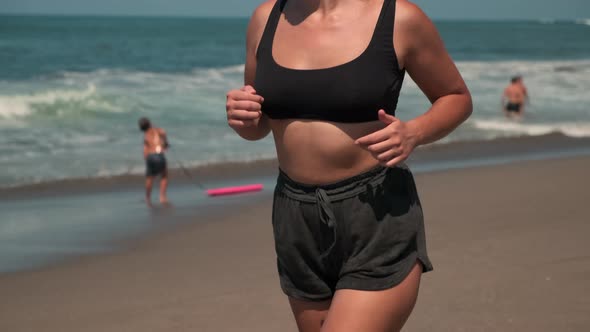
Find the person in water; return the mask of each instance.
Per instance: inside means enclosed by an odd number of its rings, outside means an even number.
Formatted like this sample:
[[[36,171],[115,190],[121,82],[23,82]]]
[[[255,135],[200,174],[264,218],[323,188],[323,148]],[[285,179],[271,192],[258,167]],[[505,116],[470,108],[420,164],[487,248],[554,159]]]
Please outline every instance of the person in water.
[[[504,107],[503,111],[506,117],[519,119],[523,117],[525,105],[528,101],[528,93],[525,85],[521,76],[516,76],[511,79],[510,84],[505,88],[502,99],[502,103]]]
[[[415,306],[422,273],[433,269],[427,254],[423,214],[413,176],[404,162],[417,146],[433,142],[447,135],[468,118],[472,111],[471,97],[462,77],[450,57],[433,23],[417,6],[406,0],[271,0],[263,3],[254,11],[247,29],[244,87],[227,92],[226,113],[228,125],[245,140],[260,140],[272,132],[279,162],[278,177],[273,200],[272,223],[280,286],[287,297],[300,332],[400,331]],[[407,71],[433,105],[421,115],[408,121],[397,119],[395,112],[403,80]]]
[[[168,204],[167,194],[168,176],[167,164],[164,152],[169,146],[166,133],[162,128],[153,127],[149,119],[144,117],[141,117],[138,122],[140,130],[144,133],[143,154],[146,164],[145,200],[148,205],[151,205],[151,194],[154,178],[160,175],[160,192],[159,199],[161,204]]]

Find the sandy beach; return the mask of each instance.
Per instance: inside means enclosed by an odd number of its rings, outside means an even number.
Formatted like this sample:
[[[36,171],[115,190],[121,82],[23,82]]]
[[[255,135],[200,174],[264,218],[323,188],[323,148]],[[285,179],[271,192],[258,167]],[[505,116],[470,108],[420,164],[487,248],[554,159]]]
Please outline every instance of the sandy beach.
[[[512,162],[507,164],[418,173],[416,178],[425,211],[429,252],[436,270],[424,276],[418,303],[404,331],[586,331],[590,329],[590,301],[585,295],[590,292],[590,245],[586,238],[590,231],[590,215],[585,207],[590,196],[587,173],[590,168],[590,156]],[[250,198],[234,198],[203,214],[185,209],[180,219],[199,219],[199,222],[180,222],[127,243],[124,250],[70,259],[48,267],[0,275],[0,331],[20,332],[31,331],[129,331],[232,331],[296,331],[287,302],[278,285],[270,221],[271,191],[266,191]]]

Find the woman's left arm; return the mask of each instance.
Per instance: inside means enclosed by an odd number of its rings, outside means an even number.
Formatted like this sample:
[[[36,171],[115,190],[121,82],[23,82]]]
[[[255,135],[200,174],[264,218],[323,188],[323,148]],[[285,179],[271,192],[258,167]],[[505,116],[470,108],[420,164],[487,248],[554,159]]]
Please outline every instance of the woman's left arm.
[[[410,76],[432,103],[431,108],[421,116],[406,122],[407,129],[415,139],[416,146],[433,142],[442,138],[451,132],[469,117],[472,112],[472,102],[470,93],[462,77],[448,54],[436,28],[430,19],[415,5],[409,2],[402,0],[398,2],[395,29],[394,44],[402,51],[398,54],[400,65],[405,68]]]
[[[407,159],[417,146],[430,143],[440,139],[449,134],[471,115],[473,107],[471,100],[471,95],[466,85],[446,50],[440,37],[433,23],[416,5],[404,0],[398,0],[396,9],[397,13],[394,31],[394,44],[400,67],[405,69],[433,105],[423,114],[407,122],[402,121],[380,109],[377,116],[386,126],[382,129],[356,140],[356,144],[366,149],[384,166],[392,167]]]
[[[404,68],[431,102],[432,106],[427,112],[407,122],[403,122],[382,110],[378,110],[378,119],[387,126],[382,129],[356,140],[355,143],[371,152],[374,157],[384,166],[391,167],[407,159],[416,146],[430,143],[442,138],[451,132],[469,117],[472,111],[472,103],[471,96],[461,76],[446,50],[442,41],[433,23],[416,5],[404,0],[398,0],[396,9],[397,13],[394,31],[394,46],[396,50],[399,65]]]

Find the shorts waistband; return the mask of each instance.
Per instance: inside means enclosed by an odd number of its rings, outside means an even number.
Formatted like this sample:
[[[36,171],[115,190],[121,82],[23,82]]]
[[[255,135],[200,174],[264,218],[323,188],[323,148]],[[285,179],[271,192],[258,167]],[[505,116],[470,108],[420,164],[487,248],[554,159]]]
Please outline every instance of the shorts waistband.
[[[279,170],[276,189],[277,190],[292,198],[305,202],[317,202],[318,193],[328,196],[330,201],[336,201],[354,197],[363,192],[367,191],[369,185],[377,185],[381,184],[389,172],[394,169],[379,165],[379,166],[357,175],[337,182],[323,185],[316,185],[300,183],[288,177],[289,176],[280,169]],[[407,166],[403,163],[394,167],[408,170]]]

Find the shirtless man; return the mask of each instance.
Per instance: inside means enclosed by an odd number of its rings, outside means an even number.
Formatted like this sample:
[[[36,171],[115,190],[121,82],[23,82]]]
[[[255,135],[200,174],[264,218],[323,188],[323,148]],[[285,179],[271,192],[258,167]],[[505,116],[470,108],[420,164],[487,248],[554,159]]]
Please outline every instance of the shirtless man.
[[[151,193],[154,177],[160,175],[160,203],[164,204],[168,203],[166,193],[168,181],[168,176],[166,160],[164,152],[169,146],[166,135],[166,133],[163,129],[152,126],[148,118],[142,117],[138,122],[140,130],[144,132],[144,136],[143,155],[146,162],[146,181],[145,185],[146,189],[145,194],[146,203],[151,206]]]
[[[504,93],[502,99],[503,111],[506,117],[511,118],[515,117],[519,119],[523,117],[524,111],[524,106],[527,101],[528,103],[528,95],[527,90],[520,76],[516,76],[511,79],[511,83],[505,88]]]

